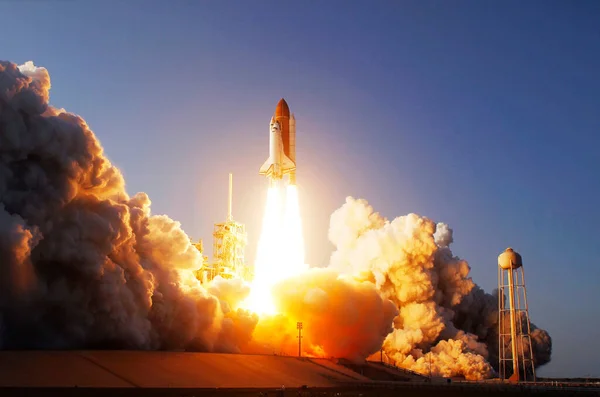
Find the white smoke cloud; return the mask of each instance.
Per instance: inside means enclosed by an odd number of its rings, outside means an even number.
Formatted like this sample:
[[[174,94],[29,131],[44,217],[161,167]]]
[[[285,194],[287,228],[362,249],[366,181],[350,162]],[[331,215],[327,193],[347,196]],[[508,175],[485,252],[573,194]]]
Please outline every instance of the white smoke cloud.
[[[449,247],[453,240],[452,231],[448,226],[414,214],[399,217],[389,221],[373,211],[366,201],[349,197],[344,205],[332,215],[329,235],[337,250],[332,254],[330,268],[352,276],[359,280],[372,282],[382,294],[396,304],[400,312],[394,320],[394,328],[384,341],[384,349],[387,355],[399,365],[424,373],[430,369],[434,375],[447,376],[463,376],[468,379],[481,379],[490,377],[494,371],[492,365],[497,363],[497,356],[490,357],[490,351],[497,351],[497,298],[484,293],[469,276],[470,267],[467,262],[454,256]],[[539,330],[533,339],[537,366],[550,361],[551,340],[546,331]]]

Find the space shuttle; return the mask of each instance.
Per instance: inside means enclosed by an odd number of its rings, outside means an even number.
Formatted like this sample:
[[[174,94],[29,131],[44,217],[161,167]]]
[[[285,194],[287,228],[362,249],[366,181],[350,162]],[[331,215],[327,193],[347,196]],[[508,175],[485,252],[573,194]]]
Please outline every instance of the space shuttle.
[[[289,182],[292,186],[296,184],[296,167],[295,120],[294,115],[290,113],[288,105],[283,97],[279,102],[271,119],[269,127],[270,132],[269,147],[269,157],[259,170],[259,174],[267,177],[273,186],[277,180],[282,180],[285,175],[289,175]]]

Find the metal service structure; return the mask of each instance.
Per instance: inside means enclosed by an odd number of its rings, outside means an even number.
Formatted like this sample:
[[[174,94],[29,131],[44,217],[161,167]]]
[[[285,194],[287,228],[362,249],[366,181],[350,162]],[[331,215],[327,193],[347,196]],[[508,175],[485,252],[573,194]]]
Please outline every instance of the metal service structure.
[[[507,379],[511,382],[530,381],[536,382],[535,366],[532,348],[531,333],[522,257],[510,247],[498,256],[499,324],[499,377],[503,380]],[[508,307],[506,300],[508,296]],[[510,377],[507,377],[510,372]]]
[[[245,263],[245,259],[244,255],[247,242],[247,237],[245,225],[233,220],[232,211],[232,196],[233,190],[232,175],[230,172],[229,177],[228,212],[226,222],[215,224],[213,234],[213,268],[215,272],[214,276],[218,275],[224,278],[240,278],[246,280],[249,278],[248,269]]]
[[[204,264],[198,273],[198,278],[203,282],[207,282],[218,276],[227,279],[238,278],[248,281],[252,279],[252,269],[245,262],[245,250],[247,243],[247,236],[245,225],[234,220],[232,213],[233,181],[233,177],[230,172],[229,176],[228,209],[226,221],[214,224],[213,237],[213,260],[210,265],[204,256]],[[203,253],[203,247],[201,239],[200,242],[193,244]]]

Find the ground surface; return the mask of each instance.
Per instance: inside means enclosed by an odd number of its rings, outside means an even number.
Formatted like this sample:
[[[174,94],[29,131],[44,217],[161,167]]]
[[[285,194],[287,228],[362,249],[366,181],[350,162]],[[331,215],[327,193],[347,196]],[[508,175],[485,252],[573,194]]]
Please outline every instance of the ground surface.
[[[599,390],[558,389],[538,386],[534,387],[512,386],[491,383],[481,384],[447,383],[443,380],[431,383],[420,375],[383,366],[380,362],[357,365],[342,361],[259,355],[165,352],[113,351],[0,351],[0,396],[71,397],[203,397],[207,396],[240,397],[398,397],[424,397],[535,396],[542,397],[592,395],[600,395]]]
[[[484,388],[465,388],[450,386],[443,386],[429,387],[420,385],[412,387],[401,386],[396,388],[365,388],[341,389],[335,388],[302,390],[294,389],[287,389],[283,391],[259,389],[157,389],[139,389],[135,388],[119,389],[86,389],[82,388],[56,389],[0,389],[3,397],[29,396],[34,397],[206,397],[210,396],[229,397],[530,397],[559,397],[598,396],[598,391],[576,391],[556,390],[552,391],[512,390],[492,390]]]
[[[332,387],[343,383],[355,381],[368,381],[369,379],[343,366],[324,359],[302,359],[295,357],[256,355],[168,352],[120,351],[0,351],[0,387],[99,387],[122,388],[137,387],[146,388],[256,388],[298,387],[305,385],[312,387]]]

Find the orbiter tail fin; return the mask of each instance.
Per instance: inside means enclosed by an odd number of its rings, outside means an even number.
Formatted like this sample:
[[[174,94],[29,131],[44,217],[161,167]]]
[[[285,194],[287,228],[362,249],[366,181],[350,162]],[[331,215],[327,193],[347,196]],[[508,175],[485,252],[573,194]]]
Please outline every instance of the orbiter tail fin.
[[[261,167],[259,171],[259,174],[262,175],[268,175],[273,172],[274,163],[273,162],[271,158],[269,157]]]

